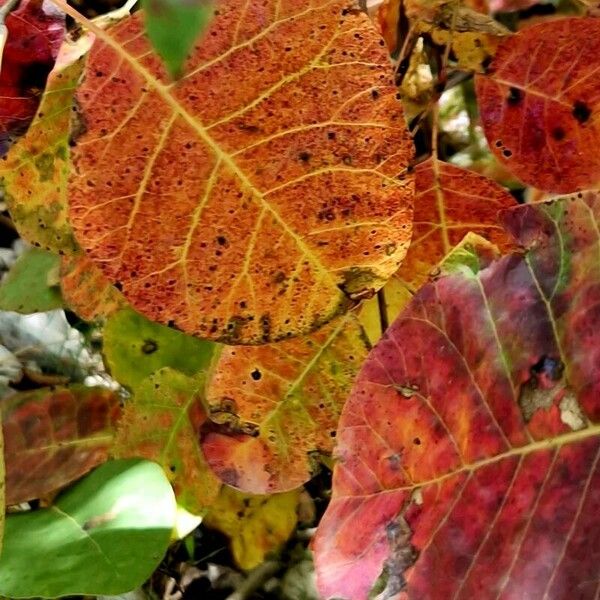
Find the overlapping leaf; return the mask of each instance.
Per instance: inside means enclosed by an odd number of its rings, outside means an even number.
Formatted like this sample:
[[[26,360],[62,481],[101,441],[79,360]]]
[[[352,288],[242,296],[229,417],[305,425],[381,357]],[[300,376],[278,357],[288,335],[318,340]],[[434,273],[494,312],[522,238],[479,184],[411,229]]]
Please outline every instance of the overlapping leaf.
[[[186,375],[192,376],[208,368],[213,356],[216,345],[210,342],[193,337],[151,321],[129,308],[123,308],[107,319],[103,332],[103,353],[111,373],[121,384],[135,391],[145,379],[163,367],[170,367]]]
[[[7,38],[1,57],[0,84],[0,95],[2,99],[0,106],[0,155],[4,154],[11,140],[16,136],[24,132],[35,114],[40,96],[64,36],[64,16],[51,3],[40,0],[24,0],[6,17]],[[0,5],[6,4],[6,0],[1,0]]]
[[[100,388],[90,388],[75,385],[67,388],[49,388],[16,394],[0,403],[5,447],[6,475],[6,500],[9,505],[47,495],[76,479],[107,459],[109,448],[112,444],[115,423],[120,414],[119,398],[112,391]]]
[[[510,193],[490,179],[471,171],[431,158],[416,167],[415,207],[412,242],[402,266],[396,276],[414,290],[425,283],[432,270],[452,248],[460,242],[469,231],[487,239],[501,250],[507,250],[513,247],[513,242],[498,221],[498,211],[517,204]]]
[[[90,321],[99,317],[107,317],[119,310],[128,307],[127,302],[118,289],[111,285],[98,266],[80,251],[63,255],[60,260],[60,286],[65,304],[82,319]]]
[[[275,551],[288,540],[294,529],[298,519],[297,512],[300,490],[294,490],[283,493],[264,496],[248,495],[226,486],[224,486],[203,522],[210,527],[220,530],[230,538],[232,553],[237,564],[243,569],[253,569],[263,562],[268,553]]]
[[[151,52],[139,13],[106,32],[93,28],[97,36],[77,98],[85,128],[73,149],[73,173],[70,185],[70,216],[80,242],[136,309],[156,321],[173,324],[187,332],[232,343],[265,342],[313,330],[376,291],[398,267],[410,238],[412,176],[405,171],[412,153],[385,46],[364,14],[349,8],[347,0],[271,0],[259,5],[222,0],[211,26],[185,66],[186,76],[171,85],[157,57]],[[81,17],[57,0],[59,4],[81,21]]]
[[[143,584],[157,567],[167,549],[176,519],[176,504],[172,489],[158,465],[146,461],[126,460],[107,462],[65,492],[49,507],[7,516],[5,552],[0,556],[0,595],[12,598],[53,598],[77,595],[112,595],[123,594]]]
[[[26,135],[18,141],[0,163],[0,178],[9,210],[21,237],[33,244],[57,252],[73,252],[76,247],[72,231],[67,219],[66,185],[69,169],[69,127],[72,111],[74,90],[83,68],[83,55],[90,46],[90,38],[83,37],[75,44],[64,43],[53,71],[49,75],[46,90],[37,113]]]
[[[600,584],[596,563],[600,546],[600,473],[598,462],[600,454],[600,349],[598,329],[600,286],[600,194],[591,192],[545,204],[522,206],[503,212],[503,222],[528,253],[509,255],[478,271],[455,263],[455,272],[423,288],[373,351],[359,376],[340,422],[339,462],[335,468],[333,500],[319,528],[316,550],[319,586],[324,597],[364,599],[380,575],[379,587],[388,597],[441,599],[550,598],[595,598]]]
[[[177,78],[182,75],[182,66],[192,50],[195,43],[213,16],[214,7],[211,0],[143,0],[142,5],[145,12],[145,26],[147,34],[156,52],[160,55],[172,77]]]
[[[308,480],[314,472],[318,453],[330,454],[340,413],[359,368],[367,355],[368,343],[361,327],[353,315],[348,315],[333,322],[312,335],[260,347],[224,347],[209,380],[206,393],[212,420],[222,425],[223,432],[211,431],[203,437],[202,447],[210,465],[224,482],[248,492],[263,493],[293,489]]]
[[[476,87],[480,111],[486,136],[493,152],[503,164],[524,182],[549,192],[569,192],[592,187],[600,181],[600,155],[597,150],[600,140],[600,75],[595,58],[600,50],[600,20],[593,18],[565,18],[546,22],[524,29],[501,44],[486,75],[477,76]]]
[[[17,312],[24,314],[54,310],[63,306],[59,285],[58,276],[59,258],[55,255],[37,248],[31,248],[20,256],[0,285],[0,310]]]
[[[204,377],[191,378],[170,368],[164,368],[145,380],[139,387],[132,401],[126,404],[115,443],[114,454],[120,457],[142,457],[160,463],[172,482],[179,503],[192,513],[201,514],[216,498],[221,484],[208,466],[200,447],[199,437],[200,429],[207,417],[202,403]]]

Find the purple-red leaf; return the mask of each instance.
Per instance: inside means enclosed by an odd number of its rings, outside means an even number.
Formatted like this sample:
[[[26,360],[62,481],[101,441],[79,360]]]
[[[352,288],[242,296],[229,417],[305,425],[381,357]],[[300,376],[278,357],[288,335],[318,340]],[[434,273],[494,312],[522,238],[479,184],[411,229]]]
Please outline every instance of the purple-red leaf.
[[[29,392],[24,392],[2,401],[1,408],[5,450],[6,476],[6,504],[10,505],[44,496],[75,480],[108,458],[108,450],[112,443],[114,426],[120,414],[120,404],[118,396],[110,390],[73,385],[67,388],[46,388]]]
[[[51,2],[39,0],[22,0],[18,8],[10,13],[4,21],[9,34],[2,55],[0,78],[0,155],[4,154],[12,138],[24,132],[34,115],[48,75],[53,65],[64,37],[64,15],[53,6]],[[0,6],[5,4],[7,0],[0,0]]]
[[[596,598],[600,584],[597,566],[600,555],[600,472],[597,467],[600,448],[600,194],[591,192],[543,204],[522,206],[503,211],[504,226],[528,252],[510,255],[483,267],[455,264],[449,275],[425,286],[382,338],[363,367],[340,421],[333,498],[319,529],[315,547],[320,591],[325,598],[365,599],[378,578],[386,598],[452,599]]]

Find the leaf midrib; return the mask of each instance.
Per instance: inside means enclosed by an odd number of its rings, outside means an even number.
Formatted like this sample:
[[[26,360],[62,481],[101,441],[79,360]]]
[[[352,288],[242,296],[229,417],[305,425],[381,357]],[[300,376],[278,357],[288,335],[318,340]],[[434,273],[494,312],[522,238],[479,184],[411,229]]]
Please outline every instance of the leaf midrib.
[[[225,152],[209,134],[202,124],[179,104],[169,91],[170,86],[165,86],[145,68],[116,41],[102,29],[70,6],[63,0],[51,0],[56,6],[70,16],[81,25],[94,33],[98,39],[110,47],[119,56],[130,64],[132,68],[152,86],[164,102],[192,128],[203,142],[207,145],[217,158],[218,162],[224,163],[240,181],[244,187],[252,191],[252,196],[259,205],[270,213],[281,227],[294,241],[300,250],[329,281],[333,288],[337,289],[337,282],[331,273],[309,247],[305,244],[300,236],[294,231],[274,208],[265,200],[264,195],[255,187],[229,154]]]
[[[443,482],[462,473],[470,473],[482,468],[512,457],[518,457],[531,454],[538,451],[549,450],[586,440],[600,435],[600,422],[583,429],[566,433],[552,438],[548,438],[518,447],[514,447],[505,452],[470,463],[428,480],[418,481],[411,485],[403,486],[375,491],[369,494],[350,494],[342,496],[336,496],[334,500],[368,498],[383,494],[387,494],[414,490]]]

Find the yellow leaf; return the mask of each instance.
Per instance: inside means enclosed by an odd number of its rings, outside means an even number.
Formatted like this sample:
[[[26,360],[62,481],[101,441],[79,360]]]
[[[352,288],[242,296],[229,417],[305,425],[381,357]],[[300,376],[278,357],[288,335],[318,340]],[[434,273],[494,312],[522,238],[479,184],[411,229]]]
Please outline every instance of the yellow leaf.
[[[297,523],[297,508],[301,490],[293,490],[289,492],[264,496],[244,494],[230,487],[224,486],[217,500],[204,520],[205,524],[222,532],[231,538],[231,548],[235,561],[242,569],[250,570],[263,562],[267,554],[278,549],[290,536]]]

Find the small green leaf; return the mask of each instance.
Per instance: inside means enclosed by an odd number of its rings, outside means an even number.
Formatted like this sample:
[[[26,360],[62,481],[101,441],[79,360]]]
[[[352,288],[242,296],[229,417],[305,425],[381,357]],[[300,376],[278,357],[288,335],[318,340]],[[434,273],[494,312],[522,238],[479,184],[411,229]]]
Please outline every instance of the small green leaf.
[[[68,595],[114,595],[130,591],[144,582],[158,565],[167,550],[176,515],[176,505],[173,492],[161,468],[152,462],[140,460],[121,460],[105,463],[59,497],[51,507],[25,513],[9,515],[6,519],[4,550],[0,558],[0,595],[13,598],[37,597],[52,598]]]
[[[20,256],[3,282],[0,286],[0,310],[17,312],[24,314],[47,311],[63,307],[63,303],[58,284],[59,257],[49,252],[36,248],[31,248]]]
[[[213,343],[190,336],[151,321],[131,309],[122,309],[109,318],[104,329],[104,354],[112,375],[123,385],[135,390],[145,378],[164,367],[171,367],[187,375],[193,375],[208,367],[215,347]]]
[[[145,25],[147,34],[154,48],[164,61],[171,76],[175,79],[181,76],[183,64],[197,39],[209,23],[213,13],[212,1],[206,0],[143,0],[142,5],[145,11]]]

